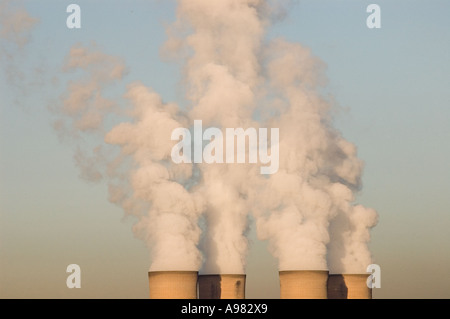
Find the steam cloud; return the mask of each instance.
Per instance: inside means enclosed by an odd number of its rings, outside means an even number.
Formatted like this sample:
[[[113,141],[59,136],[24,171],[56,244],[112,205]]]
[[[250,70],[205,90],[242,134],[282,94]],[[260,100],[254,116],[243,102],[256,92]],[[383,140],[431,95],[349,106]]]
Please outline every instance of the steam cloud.
[[[108,98],[108,89],[123,82],[127,69],[124,60],[103,53],[99,48],[75,45],[70,52],[61,71],[82,73],[81,77],[68,83],[66,92],[61,95],[59,106],[51,108],[57,117],[54,125],[60,136],[75,141],[75,158],[83,178],[92,181],[107,180],[110,201],[122,207],[126,213],[137,218],[133,231],[149,245],[151,256],[150,270],[200,270],[204,273],[245,273],[249,216],[255,218],[258,238],[269,241],[270,252],[279,260],[279,270],[308,269],[329,269],[331,273],[364,273],[368,264],[372,263],[369,249],[370,229],[378,222],[375,210],[355,204],[355,194],[360,189],[363,164],[357,157],[356,147],[345,139],[333,126],[331,115],[333,103],[319,93],[326,84],[324,63],[303,46],[280,39],[267,39],[266,31],[272,21],[282,17],[289,2],[277,2],[258,0],[178,0],[177,19],[168,29],[168,39],[162,50],[165,56],[183,61],[186,108],[164,102],[160,95],[139,82],[129,84],[122,99]],[[174,164],[171,159],[171,151],[176,141],[170,141],[172,131],[179,127],[192,128],[194,120],[202,120],[205,127],[232,128],[279,128],[279,171],[275,174],[264,176],[259,173],[259,166],[252,164]],[[24,19],[27,29],[33,25],[34,19]],[[25,38],[18,37],[17,44],[22,44]]]
[[[272,253],[278,258],[280,270],[310,269],[329,269],[331,273],[363,273],[372,260],[367,245],[369,238],[369,229],[376,224],[376,212],[359,205],[354,207],[354,194],[361,186],[362,163],[356,156],[356,148],[342,137],[338,131],[333,128],[330,113],[332,104],[319,95],[319,87],[324,84],[323,63],[312,55],[309,50],[297,44],[280,39],[274,39],[267,48],[267,69],[272,93],[279,98],[271,105],[272,113],[279,114],[269,119],[271,125],[280,127],[280,169],[278,173],[255,185],[254,204],[259,236],[263,239],[268,239]]]
[[[20,88],[20,94],[24,94],[29,83],[25,83],[26,78],[25,73],[20,66],[23,61],[26,46],[30,41],[32,29],[38,24],[38,20],[30,15],[21,5],[21,1],[1,0],[0,3],[0,62],[1,70],[6,77],[9,85],[15,88]],[[19,104],[19,100],[16,98],[16,104]]]
[[[4,0],[0,2],[0,37],[14,44],[20,48],[22,48],[28,43],[30,36],[30,32],[33,27],[38,21],[37,19],[30,16],[25,9],[19,6],[14,6],[13,1],[9,0]]]

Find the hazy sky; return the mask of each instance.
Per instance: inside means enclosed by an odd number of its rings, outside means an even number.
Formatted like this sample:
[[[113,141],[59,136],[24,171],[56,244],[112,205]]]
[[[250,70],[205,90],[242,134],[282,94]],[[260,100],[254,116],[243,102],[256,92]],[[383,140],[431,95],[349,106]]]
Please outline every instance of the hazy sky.
[[[129,71],[119,83],[108,88],[106,93],[112,98],[121,98],[128,83],[138,80],[157,91],[165,100],[183,104],[179,65],[161,59],[160,48],[166,39],[165,27],[175,19],[175,1],[34,1],[19,1],[31,17],[37,19],[31,29],[30,38],[19,46],[1,37],[0,116],[0,298],[147,298],[149,257],[147,247],[132,233],[133,217],[125,218],[122,210],[109,202],[107,184],[87,182],[80,178],[73,156],[74,145],[59,138],[52,126],[56,114],[51,111],[74,74],[61,71],[71,47],[77,44],[97,46],[102,52],[123,58]],[[380,222],[372,231],[371,248],[375,262],[381,266],[381,288],[374,290],[374,298],[450,298],[450,231],[450,89],[450,23],[448,17],[450,4],[447,0],[419,1],[369,1],[303,0],[289,4],[285,16],[269,29],[268,37],[280,36],[310,48],[313,54],[325,62],[328,80],[327,93],[332,95],[338,106],[334,122],[345,138],[357,145],[359,157],[365,162],[362,190],[358,197],[359,203],[377,210]],[[279,298],[279,287],[276,261],[267,250],[265,242],[258,242],[253,224],[250,233],[251,244],[247,264],[247,298]],[[66,266],[73,263],[80,265],[82,273],[82,289],[66,288]],[[66,7],[74,2],[81,6],[81,29],[68,29]],[[366,6],[375,2],[381,7],[381,29],[368,29]]]

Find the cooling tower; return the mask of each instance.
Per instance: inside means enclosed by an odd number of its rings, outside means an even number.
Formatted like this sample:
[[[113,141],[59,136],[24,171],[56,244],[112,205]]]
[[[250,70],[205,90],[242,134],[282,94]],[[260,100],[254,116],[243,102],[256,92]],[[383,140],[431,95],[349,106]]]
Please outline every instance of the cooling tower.
[[[367,286],[367,279],[371,274],[333,274],[329,275],[328,282],[328,299],[372,299],[372,289]]]
[[[328,271],[306,271],[279,271],[280,287],[280,299],[327,299],[327,291]]]
[[[245,299],[245,288],[246,274],[209,274],[207,275],[199,275],[198,279],[199,295],[199,299]]]
[[[149,295],[150,299],[197,299],[197,277],[198,273],[195,271],[156,271],[148,273],[149,283]]]

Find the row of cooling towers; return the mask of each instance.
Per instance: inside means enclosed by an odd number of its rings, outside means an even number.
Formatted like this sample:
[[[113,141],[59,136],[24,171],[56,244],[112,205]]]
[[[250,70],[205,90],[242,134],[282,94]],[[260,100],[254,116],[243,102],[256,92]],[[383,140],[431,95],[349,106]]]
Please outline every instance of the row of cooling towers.
[[[159,271],[148,273],[149,283],[150,299],[245,299],[245,289],[246,275],[232,274],[208,275],[200,275],[195,271]],[[280,299],[372,299],[372,290],[367,285],[367,279],[370,274],[331,274],[327,271],[279,271],[280,289]]]

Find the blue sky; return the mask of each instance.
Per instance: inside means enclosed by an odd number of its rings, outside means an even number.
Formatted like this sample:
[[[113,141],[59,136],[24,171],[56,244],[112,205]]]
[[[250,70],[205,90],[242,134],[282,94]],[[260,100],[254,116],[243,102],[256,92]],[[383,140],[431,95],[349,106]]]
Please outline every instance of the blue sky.
[[[61,74],[60,69],[71,46],[77,43],[88,44],[94,41],[103,52],[124,58],[129,70],[120,87],[113,88],[109,94],[120,98],[127,84],[137,79],[161,94],[165,100],[183,102],[178,65],[162,61],[159,50],[166,38],[164,27],[174,20],[175,1],[77,1],[82,11],[82,29],[70,30],[65,26],[67,1],[47,1],[22,1],[30,15],[39,19],[28,45],[14,57],[14,67],[27,75],[24,80],[13,84],[4,73],[0,78],[1,111],[0,125],[0,298],[64,297],[147,298],[148,253],[144,243],[132,236],[132,218],[124,218],[122,210],[108,202],[106,185],[89,183],[80,179],[73,158],[73,147],[59,140],[51,125],[55,116],[48,110],[63,91],[70,74]],[[382,285],[374,293],[375,298],[449,298],[450,234],[450,89],[450,23],[447,16],[450,8],[448,1],[399,1],[303,0],[290,6],[286,17],[268,30],[268,37],[280,36],[308,47],[327,64],[328,92],[333,95],[339,108],[335,115],[335,123],[345,137],[357,145],[359,157],[365,162],[362,190],[358,197],[359,202],[378,211],[379,223],[372,231],[371,247],[375,262],[382,267]],[[276,262],[267,251],[265,242],[258,242],[252,227],[250,234],[253,244],[249,253],[247,272],[247,298],[277,298],[278,288]],[[83,274],[82,289],[68,290],[65,284],[66,266],[72,263],[80,264]],[[382,29],[367,29],[365,22],[367,17],[366,6],[376,2],[381,8]]]

